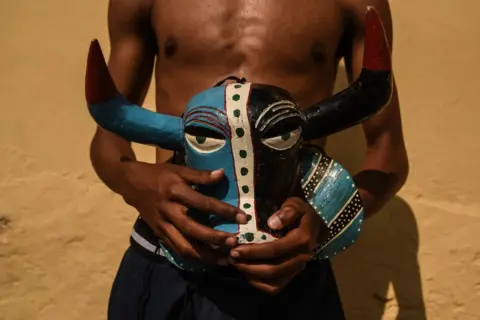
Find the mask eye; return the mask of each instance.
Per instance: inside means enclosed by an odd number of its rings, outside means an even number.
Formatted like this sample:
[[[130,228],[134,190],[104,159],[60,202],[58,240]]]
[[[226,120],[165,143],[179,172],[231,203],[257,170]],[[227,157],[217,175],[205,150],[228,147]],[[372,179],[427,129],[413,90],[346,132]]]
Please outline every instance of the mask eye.
[[[185,134],[185,138],[188,144],[195,150],[200,153],[209,153],[214,152],[222,148],[226,143],[226,139],[220,134],[214,131],[204,128],[194,127],[196,128],[191,127],[186,130]]]
[[[302,132],[301,128],[297,128],[297,129],[288,132],[284,134],[267,138],[261,139],[262,143],[276,150],[285,150],[290,148],[295,145],[298,141],[300,137]]]
[[[218,150],[223,147],[226,143],[225,139],[221,139],[201,136],[197,136],[191,135],[186,133],[185,135],[187,142],[192,148],[201,153],[210,153]]]

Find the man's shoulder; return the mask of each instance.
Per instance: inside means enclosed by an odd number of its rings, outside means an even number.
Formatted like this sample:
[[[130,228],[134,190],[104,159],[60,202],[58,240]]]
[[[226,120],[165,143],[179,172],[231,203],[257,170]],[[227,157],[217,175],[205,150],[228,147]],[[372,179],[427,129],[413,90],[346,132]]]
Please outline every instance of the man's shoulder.
[[[109,0],[109,11],[117,15],[126,17],[141,16],[149,16],[153,6],[154,0]]]

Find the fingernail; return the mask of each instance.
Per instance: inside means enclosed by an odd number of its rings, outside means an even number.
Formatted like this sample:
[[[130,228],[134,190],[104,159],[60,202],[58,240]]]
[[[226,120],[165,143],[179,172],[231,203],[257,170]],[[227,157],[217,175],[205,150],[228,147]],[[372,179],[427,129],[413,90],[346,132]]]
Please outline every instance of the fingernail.
[[[215,177],[219,177],[219,176],[223,175],[223,170],[221,169],[217,169],[219,170],[215,170],[211,172],[211,176]]]
[[[223,259],[219,259],[217,262],[218,265],[223,266],[228,266],[229,263],[227,258],[221,258]]]
[[[247,216],[243,213],[239,213],[237,214],[236,214],[235,218],[237,223],[242,224],[248,223],[247,222]]]
[[[281,228],[282,227],[282,223],[280,219],[277,215],[273,215],[275,216],[270,217],[268,221],[268,224],[270,228],[276,230]]]
[[[237,252],[239,251],[231,251],[230,253],[231,257],[236,258],[237,258],[241,255]]]
[[[230,247],[232,247],[236,246],[237,242],[236,237],[231,237],[226,239],[225,244]]]

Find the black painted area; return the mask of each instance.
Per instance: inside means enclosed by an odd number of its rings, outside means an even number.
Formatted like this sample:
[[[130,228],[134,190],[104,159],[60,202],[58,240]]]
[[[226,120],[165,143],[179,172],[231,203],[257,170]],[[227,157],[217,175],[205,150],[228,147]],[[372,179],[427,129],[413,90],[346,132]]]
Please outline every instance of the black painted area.
[[[379,112],[389,103],[392,95],[393,84],[391,71],[375,71],[363,69],[360,76],[356,82],[344,90],[325,100],[308,107],[305,111],[308,123],[304,134],[304,139],[307,140],[324,137],[346,129],[362,122]]]
[[[300,150],[301,138],[292,148],[285,150],[276,150],[269,147],[262,143],[261,139],[267,136],[280,135],[287,133],[295,127],[303,127],[305,123],[302,118],[296,117],[281,121],[264,132],[255,129],[254,124],[261,113],[269,104],[282,100],[294,101],[285,90],[273,86],[253,84],[248,102],[249,118],[252,132],[253,146],[254,144],[255,166],[254,170],[255,178],[255,192],[257,220],[259,229],[275,236],[282,236],[285,232],[272,231],[267,224],[268,218],[280,208],[286,199],[292,195],[294,190],[300,184],[299,168]]]

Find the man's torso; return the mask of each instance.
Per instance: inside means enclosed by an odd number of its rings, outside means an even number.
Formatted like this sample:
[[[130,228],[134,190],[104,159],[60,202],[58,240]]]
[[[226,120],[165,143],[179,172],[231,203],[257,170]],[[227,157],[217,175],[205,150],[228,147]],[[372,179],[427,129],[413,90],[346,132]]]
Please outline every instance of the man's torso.
[[[346,46],[347,16],[338,1],[296,0],[237,0],[233,1],[215,0],[194,1],[188,0],[152,0],[151,21],[158,49],[155,73],[157,111],[179,116],[192,96],[212,86],[222,79],[232,75],[246,78],[248,82],[265,83],[281,87],[289,91],[302,108],[332,95],[334,87],[338,63],[343,56]],[[157,157],[163,160],[170,154],[158,149]]]

